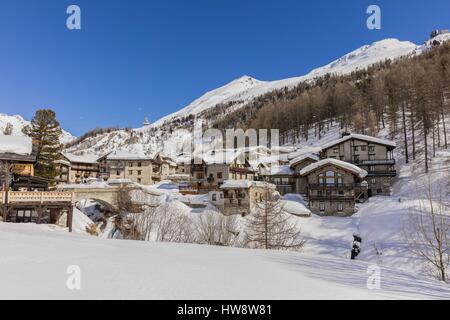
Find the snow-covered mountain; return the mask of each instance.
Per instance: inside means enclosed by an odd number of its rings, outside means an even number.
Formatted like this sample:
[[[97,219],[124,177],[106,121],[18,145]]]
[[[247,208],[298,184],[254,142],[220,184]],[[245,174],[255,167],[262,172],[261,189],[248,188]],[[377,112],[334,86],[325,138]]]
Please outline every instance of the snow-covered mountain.
[[[254,98],[274,90],[286,87],[290,88],[295,86],[302,82],[310,81],[328,74],[334,74],[338,75],[347,74],[359,69],[363,69],[378,62],[389,59],[393,60],[403,56],[409,55],[423,51],[423,46],[418,46],[410,41],[400,41],[396,39],[386,39],[374,43],[370,45],[366,45],[322,67],[313,70],[309,73],[303,76],[273,81],[261,81],[248,76],[244,76],[229,83],[224,86],[206,93],[186,107],[155,122],[152,126],[160,126],[166,121],[191,115],[196,115],[221,103],[232,103],[242,106],[249,102]]]
[[[105,153],[119,148],[134,151],[153,153],[160,151],[173,152],[177,146],[185,140],[186,134],[172,136],[172,129],[178,129],[178,123],[183,123],[184,127],[190,124],[189,117],[204,118],[205,112],[219,105],[226,106],[225,114],[241,108],[260,96],[278,89],[292,88],[303,82],[312,81],[327,74],[339,75],[348,74],[354,71],[364,69],[373,64],[387,60],[393,60],[406,56],[420,54],[428,49],[436,39],[442,42],[450,39],[450,34],[445,34],[437,37],[421,45],[417,45],[411,42],[394,39],[387,39],[363,46],[343,56],[324,66],[313,70],[307,74],[302,76],[273,81],[261,81],[248,76],[244,76],[229,83],[217,89],[208,92],[177,112],[168,115],[148,126],[130,131],[120,130],[91,137],[70,148],[70,152],[86,152]]]
[[[206,110],[230,99],[233,100],[238,99],[240,95],[266,83],[248,76],[242,76],[242,77],[231,82],[217,89],[208,92],[185,107],[174,113],[162,118],[153,124],[153,126],[157,126],[162,125],[165,121],[180,117],[198,114]]]
[[[23,127],[30,124],[30,122],[24,119],[22,116],[18,115],[9,115],[1,113],[0,114],[0,135],[4,133],[5,128],[10,124],[12,127],[12,135],[17,135],[21,136],[23,135],[22,131]],[[66,143],[71,141],[75,139],[74,135],[73,137],[68,131],[62,130],[62,134],[61,141],[62,143]]]

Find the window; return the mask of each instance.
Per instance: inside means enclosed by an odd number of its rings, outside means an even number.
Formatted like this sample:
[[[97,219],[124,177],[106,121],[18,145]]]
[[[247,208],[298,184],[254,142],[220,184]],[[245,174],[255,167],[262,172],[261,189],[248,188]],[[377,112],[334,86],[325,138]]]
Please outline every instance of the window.
[[[141,175],[142,173],[141,169],[140,171],[139,169],[137,172],[138,175]]]
[[[341,191],[338,191],[339,196],[344,196],[344,191],[340,190]]]
[[[372,161],[376,160],[375,159],[375,155],[374,154],[370,154],[369,156],[369,160]]]
[[[355,163],[359,163],[360,159],[359,155],[355,155],[354,154],[353,159]]]
[[[141,167],[142,165],[141,161],[140,163],[139,161],[137,164],[138,167]]]
[[[339,153],[339,148],[334,148],[333,151],[336,155],[337,154]]]
[[[217,195],[216,194],[212,194],[212,201],[217,201]]]
[[[377,189],[377,193],[380,194],[384,193],[383,192],[383,190],[381,189]]]
[[[361,146],[361,151],[366,151],[367,149],[367,147],[365,146]]]
[[[130,176],[131,175],[133,174],[133,170],[129,170],[128,172]]]
[[[322,190],[318,190],[317,193],[318,196],[322,196]]]
[[[120,176],[118,175],[120,175],[120,171],[116,171],[116,175]]]
[[[343,203],[342,202],[338,202],[337,207],[338,212],[342,212],[343,210]]]
[[[370,153],[375,152],[375,146],[369,146],[369,152],[372,152]]]
[[[340,156],[340,160],[343,161],[344,161],[344,156]]]
[[[218,172],[217,174],[217,178],[220,179],[222,179],[222,172]]]
[[[376,184],[376,179],[374,178],[371,179],[371,184],[374,185]]]
[[[138,182],[140,185],[141,181],[141,178],[138,178],[137,180],[137,184]]]
[[[320,202],[319,206],[320,212],[324,212],[325,210],[325,203],[324,202]]]
[[[375,166],[369,166],[369,172],[374,172],[375,170]]]
[[[332,171],[327,171],[326,174],[326,184],[329,185],[334,185],[335,183],[335,173]]]
[[[359,151],[359,147],[358,146],[354,146],[353,149],[356,153],[357,152]]]
[[[130,162],[129,165],[131,167],[133,167],[133,162]]]

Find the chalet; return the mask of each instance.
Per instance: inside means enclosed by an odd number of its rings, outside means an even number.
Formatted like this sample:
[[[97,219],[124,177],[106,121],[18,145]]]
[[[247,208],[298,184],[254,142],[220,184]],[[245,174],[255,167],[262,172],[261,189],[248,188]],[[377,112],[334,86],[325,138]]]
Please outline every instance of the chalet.
[[[254,180],[255,172],[245,156],[234,149],[225,149],[223,150],[213,150],[205,153],[203,157],[206,167],[206,181],[205,185],[207,190],[218,190],[223,183],[228,180]]]
[[[0,136],[0,182],[2,187],[0,191],[0,214],[1,220],[5,222],[24,223],[28,222],[39,223],[56,223],[66,213],[66,226],[72,231],[73,197],[72,193],[60,192],[52,192],[48,191],[48,180],[34,176],[34,166],[36,162],[37,151],[33,146],[30,138],[26,137],[8,136]]]
[[[99,164],[102,169],[102,176],[104,180],[115,180],[128,179],[133,182],[145,185],[150,185],[155,183],[155,181],[160,181],[161,177],[159,171],[154,172],[153,159],[152,157],[147,155],[128,152],[128,151],[117,150],[99,159]]]
[[[247,158],[238,156],[241,154],[236,149],[221,149],[219,150],[211,150],[206,152],[200,156],[194,155],[193,156],[185,154],[181,155],[177,158],[177,164],[176,173],[179,175],[188,176],[188,181],[192,187],[202,193],[206,193],[213,190],[219,190],[220,186],[227,180],[254,180],[255,173]]]
[[[302,194],[307,194],[307,182],[305,178],[300,175],[301,170],[310,165],[320,160],[319,156],[312,153],[309,153],[298,156],[291,160],[289,164],[294,173],[295,178],[294,183],[295,181],[295,193]]]
[[[397,174],[395,166],[396,162],[394,156],[394,150],[396,146],[395,142],[364,135],[354,134],[344,136],[340,139],[322,146],[321,159],[335,159],[347,162],[355,165],[368,172],[367,179],[369,189],[368,190],[369,196],[376,195],[391,195],[391,181]]]
[[[59,175],[56,180],[60,183],[64,183],[75,184],[81,183],[89,179],[96,178],[100,177],[100,170],[98,161],[99,157],[97,155],[93,154],[76,155],[69,153],[61,153],[61,159],[56,161],[58,165],[59,169]]]
[[[311,164],[300,171],[300,176],[306,178],[307,191],[307,198],[309,202],[309,209],[314,213],[320,215],[324,215],[347,216],[356,213],[356,201],[367,199],[367,183],[363,180],[367,175],[366,171],[352,164],[334,159],[325,159]]]
[[[305,167],[319,160],[318,156],[312,153],[308,153],[296,157],[288,161],[288,157],[283,158],[279,164],[270,166],[267,164],[261,163],[258,167],[258,180],[265,181],[276,185],[278,192],[282,195],[291,193],[306,194],[307,192],[306,183],[306,179],[300,176],[300,171]]]
[[[169,157],[158,153],[157,155],[153,157],[152,162],[152,167],[153,165],[152,171],[153,175],[152,177],[154,181],[157,181],[166,180],[171,176],[176,174],[176,170],[177,166],[176,162]]]
[[[226,215],[238,214],[244,216],[250,213],[251,209],[259,202],[263,200],[268,192],[275,193],[276,189],[275,185],[263,182],[244,180],[227,180],[220,186],[219,190],[209,192],[209,200]]]
[[[258,175],[258,180],[267,182],[275,185],[278,192],[282,195],[291,193],[295,193],[296,179],[297,181],[294,170],[288,165],[277,165],[272,167],[268,170],[261,170]]]

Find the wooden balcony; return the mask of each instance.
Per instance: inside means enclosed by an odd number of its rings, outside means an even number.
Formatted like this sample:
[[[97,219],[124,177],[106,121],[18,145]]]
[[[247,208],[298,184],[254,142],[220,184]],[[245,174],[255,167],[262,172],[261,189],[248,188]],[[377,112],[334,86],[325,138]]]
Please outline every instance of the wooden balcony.
[[[245,173],[250,174],[255,173],[255,171],[249,167],[231,167],[229,168],[230,172],[237,173]]]
[[[356,189],[361,188],[361,185],[359,184],[335,184],[331,185],[313,184],[309,184],[308,187],[309,190],[352,190]]]
[[[6,192],[2,191],[0,197],[2,200],[2,204],[14,204],[39,203],[41,204],[48,203],[54,204],[57,203],[72,203],[74,199],[73,193],[69,192],[57,192],[59,191],[51,192],[38,192],[28,191],[24,192],[16,191],[11,191],[6,194]]]
[[[363,160],[355,161],[354,164],[357,165],[394,165],[396,164],[396,160],[394,159],[379,159],[377,160]]]
[[[317,195],[313,195],[309,196],[309,198],[310,201],[353,201],[351,202],[355,201],[355,197],[353,196],[348,196],[330,195],[321,195],[323,196]]]
[[[370,171],[368,172],[368,176],[371,177],[384,176],[393,177],[397,176],[397,171],[395,170],[386,170],[382,171]]]

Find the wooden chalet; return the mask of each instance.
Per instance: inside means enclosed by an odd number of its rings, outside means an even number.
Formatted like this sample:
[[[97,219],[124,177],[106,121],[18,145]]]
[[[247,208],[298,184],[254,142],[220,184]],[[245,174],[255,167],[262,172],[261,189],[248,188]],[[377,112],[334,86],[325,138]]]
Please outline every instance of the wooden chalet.
[[[66,214],[66,225],[70,231],[72,231],[73,209],[73,193],[61,192],[48,191],[48,180],[43,178],[34,176],[34,166],[36,162],[36,150],[31,144],[31,138],[29,142],[29,151],[17,153],[9,151],[10,147],[22,143],[27,144],[26,137],[2,137],[0,141],[0,181],[1,185],[0,192],[0,216],[3,222],[20,223],[43,223],[54,224],[58,222],[63,214]],[[7,152],[1,152],[3,150],[7,150]]]

